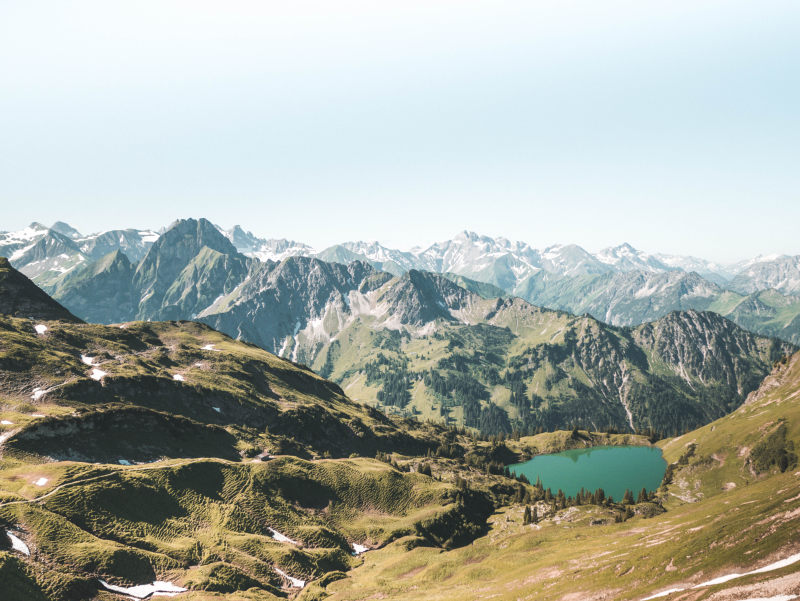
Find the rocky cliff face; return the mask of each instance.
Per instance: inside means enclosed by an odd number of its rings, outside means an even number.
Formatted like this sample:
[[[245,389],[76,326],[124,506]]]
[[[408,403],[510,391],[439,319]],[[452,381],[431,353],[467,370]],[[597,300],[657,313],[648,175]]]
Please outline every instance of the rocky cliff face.
[[[297,357],[298,343],[297,336],[303,329],[309,335],[317,333],[329,339],[337,330],[350,313],[350,294],[361,289],[370,276],[376,275],[374,269],[365,262],[355,262],[345,266],[304,257],[292,257],[279,263],[269,262],[258,265],[232,294],[223,298],[199,314],[198,318],[216,328],[252,342],[279,354]]]

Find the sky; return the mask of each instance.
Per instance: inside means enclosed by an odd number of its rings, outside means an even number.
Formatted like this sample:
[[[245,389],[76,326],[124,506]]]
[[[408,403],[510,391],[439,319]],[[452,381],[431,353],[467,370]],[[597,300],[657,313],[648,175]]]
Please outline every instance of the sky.
[[[88,1],[0,0],[0,230],[16,230],[33,221],[66,221],[85,233],[119,227],[161,227],[180,217],[206,217],[227,228],[237,223],[261,236],[297,239],[319,247],[348,240],[376,240],[401,249],[447,239],[464,229],[542,245],[577,242],[591,251],[626,241],[646,251],[689,254],[725,262],[767,253],[800,253],[800,3],[793,1],[736,1],[498,0],[352,1],[146,0]]]

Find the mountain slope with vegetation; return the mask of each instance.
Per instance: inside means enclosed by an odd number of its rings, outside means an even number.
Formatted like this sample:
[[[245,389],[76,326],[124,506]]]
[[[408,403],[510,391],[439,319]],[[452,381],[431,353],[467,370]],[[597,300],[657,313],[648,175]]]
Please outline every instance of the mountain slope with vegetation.
[[[75,270],[55,288],[56,297],[81,314],[115,322],[133,319],[198,319],[227,334],[305,364],[340,383],[351,396],[409,417],[413,416],[473,427],[490,434],[572,427],[677,433],[710,421],[735,408],[769,370],[772,362],[795,347],[748,334],[724,319],[688,312],[679,349],[670,349],[671,356],[634,330],[610,327],[594,319],[540,309],[518,299],[484,297],[495,289],[466,279],[460,287],[448,277],[413,269],[399,277],[379,271],[367,262],[331,263],[308,257],[290,257],[278,262],[261,262],[241,255],[215,226],[203,219],[179,221],[153,244],[140,263],[127,267],[119,253],[107,257],[96,267]],[[696,334],[702,334],[715,367],[699,370],[701,351],[694,343]],[[117,302],[88,302],[95,294]],[[656,328],[672,323],[667,315],[656,321]],[[107,285],[116,281],[116,295],[106,293]]]
[[[800,481],[797,470],[797,451],[800,447],[800,353],[780,363],[754,394],[737,411],[695,431],[659,443],[670,466],[657,499],[667,511],[653,516],[637,505],[633,517],[613,524],[603,520],[595,504],[551,512],[539,505],[539,520],[525,524],[525,504],[513,504],[499,509],[490,519],[490,532],[467,547],[442,553],[425,547],[407,551],[399,540],[369,555],[369,561],[348,573],[347,577],[324,587],[331,601],[388,598],[398,601],[445,601],[491,597],[503,601],[525,599],[638,600],[658,598],[672,601],[790,599],[800,594],[800,550],[796,533],[800,527]]]

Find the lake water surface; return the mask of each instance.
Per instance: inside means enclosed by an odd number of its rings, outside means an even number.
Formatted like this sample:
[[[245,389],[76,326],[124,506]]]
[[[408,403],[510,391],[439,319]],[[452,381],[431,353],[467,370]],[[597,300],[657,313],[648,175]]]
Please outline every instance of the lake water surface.
[[[599,488],[603,488],[607,497],[611,496],[617,501],[621,500],[627,487],[634,493],[634,499],[643,487],[650,491],[655,490],[660,484],[666,469],[666,463],[659,448],[639,446],[617,447],[609,446],[570,450],[555,454],[539,455],[526,462],[508,466],[514,474],[524,474],[533,485],[539,477],[545,489],[549,487],[555,495],[559,488],[568,496],[574,496],[582,488],[592,492]]]

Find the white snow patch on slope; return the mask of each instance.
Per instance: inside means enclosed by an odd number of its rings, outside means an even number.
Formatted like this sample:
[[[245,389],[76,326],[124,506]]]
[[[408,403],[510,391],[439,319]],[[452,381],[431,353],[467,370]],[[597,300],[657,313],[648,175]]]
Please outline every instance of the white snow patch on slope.
[[[46,394],[52,390],[52,388],[48,389],[35,388],[31,397],[34,400],[38,400],[40,399]]]
[[[88,356],[81,354],[81,359],[83,363],[89,366],[94,366],[96,365],[95,361],[95,357]]]
[[[277,354],[279,357],[283,357],[289,342],[291,340],[291,336],[287,336],[284,340],[282,345],[280,349]]]
[[[5,425],[13,425],[13,422],[12,422],[8,420],[2,420],[1,422],[0,420],[0,424]]]
[[[14,252],[9,258],[10,261],[15,261],[21,258],[28,250],[32,249],[35,245],[35,243],[19,249]]]
[[[179,374],[173,374],[173,380],[178,381],[185,381],[185,379],[183,375]]]
[[[47,325],[42,324],[38,324],[34,326],[35,331],[39,334],[41,335],[45,333],[48,329]]]
[[[692,586],[691,589],[696,589],[725,583],[732,580],[751,575],[763,573],[780,569],[796,563],[800,560],[800,553],[798,553],[758,569],[740,574],[734,573],[723,576]],[[672,593],[687,590],[683,588],[674,588],[647,597],[641,600],[646,601],[666,596]]]
[[[370,549],[367,546],[361,545],[357,543],[353,543],[352,546],[355,555],[358,555],[364,553]]]
[[[299,348],[299,343],[298,332],[300,331],[301,323],[300,321],[296,321],[293,334],[294,344],[291,360],[296,363],[297,359],[297,356]]]
[[[202,350],[211,351],[215,351],[220,352],[220,349],[216,349],[214,344],[207,344],[202,347]]]
[[[41,477],[34,482],[35,485],[41,487],[46,485],[49,480],[47,478]]]
[[[267,528],[270,532],[272,537],[276,540],[280,542],[287,542],[295,545],[300,547],[300,543],[286,536],[271,528]]]
[[[290,576],[278,568],[276,566],[274,569],[277,574],[278,574],[289,581],[294,588],[302,588],[306,585],[306,581],[294,578]]]
[[[27,556],[30,556],[30,551],[27,545],[20,539],[9,531],[8,530],[7,535],[11,541],[13,549],[22,553]]]
[[[129,587],[123,587],[109,584],[103,580],[99,580],[100,584],[108,590],[126,595],[135,599],[145,599],[154,596],[174,596],[180,593],[186,592],[188,589],[180,587],[168,582],[160,581],[155,581],[150,584],[146,584]]]
[[[99,381],[108,374],[104,371],[96,368],[93,368],[91,373],[90,376],[93,380]]]

